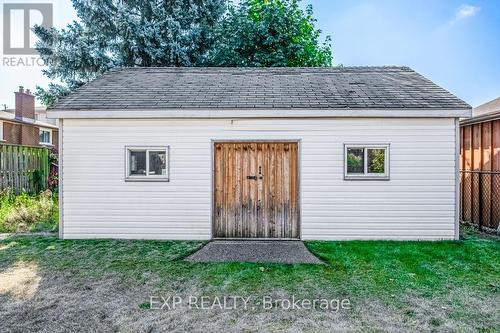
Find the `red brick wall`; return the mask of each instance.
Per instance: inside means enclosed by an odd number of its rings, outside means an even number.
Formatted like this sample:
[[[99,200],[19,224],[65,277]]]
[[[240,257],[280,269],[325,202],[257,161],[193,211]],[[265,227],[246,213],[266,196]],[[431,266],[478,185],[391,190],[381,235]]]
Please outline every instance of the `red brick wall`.
[[[22,123],[5,122],[4,120],[3,125],[3,138],[6,143],[22,145],[33,146],[39,146],[39,127],[34,125]],[[58,129],[52,129],[52,144],[57,151],[58,148]]]
[[[39,128],[35,126],[32,125],[22,124],[21,135],[21,144],[24,145],[34,146],[39,144]]]
[[[16,144],[21,144],[21,126],[20,124],[4,122],[3,124],[4,128],[4,139],[7,143]]]

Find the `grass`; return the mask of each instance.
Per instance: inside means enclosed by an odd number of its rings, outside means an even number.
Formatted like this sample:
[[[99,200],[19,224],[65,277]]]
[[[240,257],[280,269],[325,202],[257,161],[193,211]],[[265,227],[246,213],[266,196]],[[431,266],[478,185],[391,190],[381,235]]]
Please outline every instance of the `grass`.
[[[307,242],[306,246],[315,254],[325,261],[328,265],[301,265],[230,263],[205,264],[188,262],[182,259],[201,246],[202,242],[99,240],[60,240],[54,237],[16,236],[0,240],[0,272],[7,270],[20,262],[36,264],[42,275],[70,275],[73,281],[94,281],[106,276],[113,276],[121,284],[129,286],[147,285],[149,289],[163,293],[188,293],[194,291],[206,295],[253,295],[257,297],[268,295],[293,295],[304,298],[326,297],[335,298],[348,298],[358,307],[353,316],[363,318],[362,307],[371,308],[366,304],[377,304],[393,315],[395,321],[400,317],[407,321],[437,327],[471,328],[486,331],[494,331],[498,323],[498,312],[500,280],[500,242],[498,237],[481,235],[470,229],[463,229],[464,238],[459,241],[427,242],[356,241],[344,242]],[[147,311],[149,305],[144,298],[134,306],[141,311]],[[482,309],[474,308],[474,304],[482,305]]]
[[[206,287],[214,287],[217,291],[254,293],[275,288],[281,288],[289,292],[297,292],[315,290],[328,290],[351,295],[373,295],[379,297],[390,297],[410,291],[425,295],[447,293],[452,288],[470,288],[476,291],[492,292],[492,285],[500,287],[500,243],[496,237],[486,238],[469,233],[462,241],[423,242],[359,241],[340,242],[306,241],[306,246],[316,255],[324,260],[329,265],[299,265],[242,263],[198,264],[187,262],[181,259],[200,247],[204,243],[195,241],[138,241],[116,240],[61,240],[55,237],[31,236],[10,237],[0,241],[0,268],[9,266],[18,261],[36,262],[40,267],[54,271],[72,270],[78,275],[94,277],[112,273],[128,279],[139,280],[147,273],[155,275],[163,279],[178,280],[195,278]],[[223,279],[224,285],[217,285]]]
[[[23,193],[16,195],[10,190],[0,191],[0,233],[5,232],[47,231],[53,231],[57,230],[58,218],[58,212],[57,195],[47,190],[37,195],[31,195],[27,193]]]

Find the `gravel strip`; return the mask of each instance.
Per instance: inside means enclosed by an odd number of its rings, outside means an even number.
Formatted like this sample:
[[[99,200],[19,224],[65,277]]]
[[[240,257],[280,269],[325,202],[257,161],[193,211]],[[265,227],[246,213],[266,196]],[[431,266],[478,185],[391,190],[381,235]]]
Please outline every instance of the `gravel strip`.
[[[245,262],[268,263],[275,263],[298,264],[302,263],[313,264],[323,264],[323,262],[312,254],[301,241],[249,241],[245,240],[243,241],[213,241],[207,244],[201,249],[187,258],[188,261],[199,262]]]

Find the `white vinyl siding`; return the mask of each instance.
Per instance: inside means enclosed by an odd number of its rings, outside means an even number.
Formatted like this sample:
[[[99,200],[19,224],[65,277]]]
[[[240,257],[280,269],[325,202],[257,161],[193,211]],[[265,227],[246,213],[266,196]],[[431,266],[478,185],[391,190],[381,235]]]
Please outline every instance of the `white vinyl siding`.
[[[212,220],[212,140],[240,139],[245,140],[299,140],[301,220],[301,239],[453,239],[455,216],[455,123],[453,118],[333,118],[329,119],[200,119],[184,120],[162,119],[65,119],[62,137],[63,171],[63,194],[64,238],[210,239]],[[344,181],[344,142],[379,143],[390,144],[390,181]],[[125,160],[124,147],[129,146],[170,146],[169,169],[170,182],[123,182]]]

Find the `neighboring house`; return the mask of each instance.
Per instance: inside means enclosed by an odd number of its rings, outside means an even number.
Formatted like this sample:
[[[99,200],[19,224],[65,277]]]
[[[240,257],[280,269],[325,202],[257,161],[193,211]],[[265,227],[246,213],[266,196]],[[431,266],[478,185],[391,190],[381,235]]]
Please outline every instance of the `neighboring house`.
[[[45,123],[56,126],[58,126],[58,121],[57,119],[53,119],[47,118],[46,113],[46,107],[42,106],[35,106],[35,120],[40,122]],[[15,109],[12,109],[8,109],[0,110],[8,113],[15,114]]]
[[[15,110],[10,110],[0,111],[0,144],[5,143],[30,146],[45,146],[57,149],[58,145],[58,127],[53,124],[54,120],[51,120],[52,123],[37,120],[35,104],[35,96],[31,94],[30,90],[25,90],[20,86],[19,91],[15,92]]]
[[[485,103],[477,107],[473,108],[473,116],[479,116],[488,113],[496,112],[500,112],[500,97],[497,98],[491,101]]]
[[[60,184],[60,236],[65,238],[201,239],[230,238],[327,240],[362,239],[458,239],[459,155],[459,118],[471,116],[471,106],[407,67],[344,67],[340,68],[133,68],[112,70],[80,88],[48,110],[48,117],[59,118],[61,135]]]
[[[39,107],[35,107],[35,117],[37,121],[46,123],[58,126],[58,120],[56,119],[47,118],[46,109],[46,108],[42,106],[37,106]]]
[[[498,98],[473,109],[474,117],[461,121],[461,176],[461,219],[471,222],[481,227],[485,227],[498,231],[500,227],[500,98]]]

